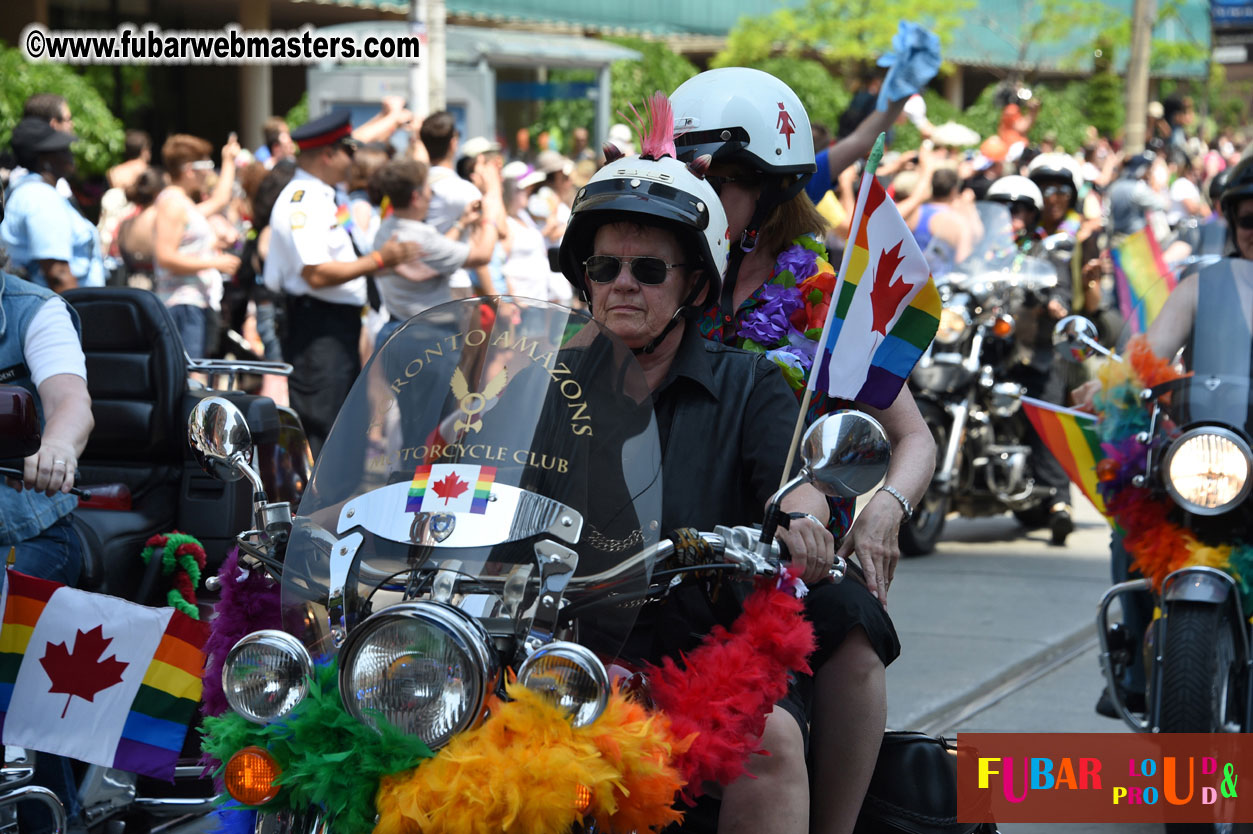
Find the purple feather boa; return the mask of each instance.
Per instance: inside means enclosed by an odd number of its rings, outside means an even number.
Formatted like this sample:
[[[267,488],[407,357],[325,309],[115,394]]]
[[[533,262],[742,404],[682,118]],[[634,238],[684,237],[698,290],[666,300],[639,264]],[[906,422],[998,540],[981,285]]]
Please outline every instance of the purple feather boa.
[[[207,716],[219,716],[229,709],[222,687],[222,674],[224,662],[229,651],[241,638],[254,631],[281,628],[280,597],[279,585],[263,573],[254,571],[240,582],[239,553],[235,548],[224,562],[218,574],[221,584],[221,600],[215,605],[210,634],[204,648],[208,661],[203,678],[203,695],[202,712]]]

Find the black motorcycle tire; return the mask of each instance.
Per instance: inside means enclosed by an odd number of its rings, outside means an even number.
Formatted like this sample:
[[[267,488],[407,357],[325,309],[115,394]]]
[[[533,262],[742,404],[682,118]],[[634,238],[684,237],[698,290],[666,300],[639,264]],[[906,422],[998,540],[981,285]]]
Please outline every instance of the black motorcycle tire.
[[[900,552],[905,556],[923,556],[933,552],[943,530],[951,501],[951,494],[938,490],[933,479],[909,522],[901,525],[899,536]],[[949,417],[943,409],[931,402],[919,401],[918,407],[932,434],[936,447],[937,471],[942,462],[948,441],[950,426]]]
[[[1166,621],[1166,642],[1163,648],[1162,690],[1159,694],[1161,705],[1161,731],[1172,733],[1199,733],[1222,732],[1232,706],[1242,703],[1242,697],[1233,691],[1240,679],[1233,672],[1236,656],[1233,634],[1226,620],[1227,612],[1223,605],[1181,601],[1171,603]],[[1218,829],[1210,823],[1175,823],[1164,826],[1169,834],[1212,834]],[[1235,831],[1248,830],[1243,826],[1236,826]]]

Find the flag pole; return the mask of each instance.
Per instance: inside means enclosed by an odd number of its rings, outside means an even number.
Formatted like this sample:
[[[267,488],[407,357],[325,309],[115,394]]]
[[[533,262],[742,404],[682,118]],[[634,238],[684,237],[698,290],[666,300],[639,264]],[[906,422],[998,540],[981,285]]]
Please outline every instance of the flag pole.
[[[840,268],[827,312],[826,321],[815,352],[814,364],[811,369],[790,444],[780,483],[780,489],[790,480],[790,473],[805,424],[805,417],[811,402],[816,376],[816,366],[821,357],[821,351],[847,269],[854,241],[850,240],[844,251]],[[850,224],[850,233],[854,239],[861,224],[869,180],[877,169],[884,153],[885,135],[882,131],[877,138],[867,160],[859,195]]]

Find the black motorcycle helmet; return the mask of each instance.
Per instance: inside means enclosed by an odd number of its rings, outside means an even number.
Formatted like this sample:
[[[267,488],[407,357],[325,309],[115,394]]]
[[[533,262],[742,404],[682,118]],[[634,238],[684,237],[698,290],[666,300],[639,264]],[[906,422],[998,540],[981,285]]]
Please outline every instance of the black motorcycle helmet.
[[[1230,170],[1230,172],[1220,198],[1220,208],[1230,228],[1234,230],[1235,226],[1235,213],[1238,203],[1246,199],[1253,199],[1253,156],[1248,156]]]

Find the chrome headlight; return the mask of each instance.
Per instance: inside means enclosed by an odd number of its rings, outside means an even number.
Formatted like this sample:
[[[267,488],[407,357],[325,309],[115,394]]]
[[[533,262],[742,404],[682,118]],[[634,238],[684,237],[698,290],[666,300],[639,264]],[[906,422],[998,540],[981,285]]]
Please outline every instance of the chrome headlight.
[[[554,642],[541,647],[524,662],[518,674],[518,681],[527,688],[544,696],[551,702],[569,714],[575,727],[588,726],[599,717],[607,705],[609,684],[607,672],[599,659],[588,649],[578,644],[566,642]]]
[[[448,742],[454,735],[475,725],[483,716],[487,696],[494,688],[499,676],[499,666],[489,637],[477,620],[454,607],[428,600],[392,606],[366,619],[349,636],[340,654],[339,685],[344,706],[351,715],[373,728],[383,721],[419,738],[434,750]]]
[[[254,723],[269,723],[284,717],[304,699],[308,690],[308,681],[312,673],[312,662],[307,650],[296,637],[277,630],[263,630],[246,635],[229,651],[223,667],[222,684],[226,699],[233,710]]]
[[[936,343],[943,345],[950,345],[960,340],[970,326],[970,320],[964,308],[951,306],[942,308],[937,332],[934,338]]]
[[[1200,427],[1186,432],[1173,443],[1163,459],[1164,480],[1168,492],[1185,510],[1201,515],[1216,515],[1226,511],[1243,500],[1249,494],[1251,483],[1249,477],[1253,456],[1247,443],[1236,433],[1217,427]]]

